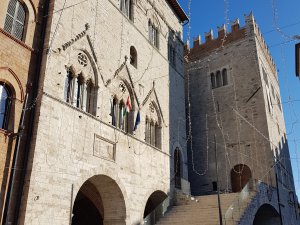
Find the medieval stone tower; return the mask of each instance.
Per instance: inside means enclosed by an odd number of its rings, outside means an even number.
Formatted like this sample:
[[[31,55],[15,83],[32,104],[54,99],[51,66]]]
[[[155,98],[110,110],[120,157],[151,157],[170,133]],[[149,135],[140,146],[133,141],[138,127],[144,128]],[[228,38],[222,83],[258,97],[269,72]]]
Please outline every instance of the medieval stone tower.
[[[126,225],[139,224],[167,197],[171,197],[175,187],[189,191],[186,162],[185,113],[182,26],[187,17],[177,2],[172,0],[99,0],[81,1],[51,0],[47,27],[36,112],[36,116],[25,185],[19,219],[19,224],[58,224],[85,224]]]
[[[212,30],[205,34],[205,42],[201,42],[200,36],[194,40],[193,47],[186,46],[186,54],[188,61],[186,72],[186,91],[187,113],[190,119],[188,124],[190,141],[188,149],[189,167],[189,179],[191,183],[191,191],[193,195],[204,195],[217,193],[218,188],[221,193],[228,193],[247,192],[250,186],[256,186],[262,194],[255,197],[259,203],[254,205],[254,210],[247,212],[252,221],[248,218],[244,224],[252,224],[253,219],[261,206],[266,203],[274,206],[285,224],[295,224],[295,191],[286,137],[286,133],[280,97],[280,93],[276,68],[266,45],[252,14],[245,16],[245,26],[240,28],[239,19],[231,23],[231,32],[226,32],[225,26],[218,28],[218,37],[214,39]],[[278,205],[277,190],[279,190],[280,201],[284,206]],[[274,222],[271,224],[279,224],[280,221]],[[218,174],[216,170],[216,162],[218,166]],[[246,204],[251,205],[251,200]],[[276,175],[278,182],[276,186]]]

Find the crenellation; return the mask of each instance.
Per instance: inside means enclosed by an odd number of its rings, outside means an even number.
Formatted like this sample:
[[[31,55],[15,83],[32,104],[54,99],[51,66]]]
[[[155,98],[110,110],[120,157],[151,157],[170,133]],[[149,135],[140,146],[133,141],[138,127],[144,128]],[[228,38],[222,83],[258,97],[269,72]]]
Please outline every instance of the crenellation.
[[[184,50],[186,51],[190,50],[190,44],[189,40],[187,40],[184,45]]]
[[[238,18],[234,21],[231,21],[231,32],[235,32],[239,30],[240,28],[240,22]]]
[[[193,42],[193,46],[196,47],[200,46],[201,44],[201,36],[199,35],[195,38],[194,38]]]
[[[226,27],[224,23],[221,27],[217,27],[218,29],[218,38],[224,39],[223,38],[225,37],[226,33]]]
[[[214,39],[213,36],[213,31],[211,28],[210,31],[206,33],[205,34],[205,41],[208,42]]]

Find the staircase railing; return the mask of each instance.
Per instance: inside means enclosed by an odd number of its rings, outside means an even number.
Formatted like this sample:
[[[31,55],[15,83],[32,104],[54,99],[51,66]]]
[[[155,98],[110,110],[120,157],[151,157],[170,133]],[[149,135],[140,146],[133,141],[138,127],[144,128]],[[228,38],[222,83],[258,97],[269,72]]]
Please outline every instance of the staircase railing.
[[[144,218],[143,223],[145,225],[152,225],[156,224],[159,220],[160,219],[164,216],[168,209],[170,205],[170,199],[168,196],[164,201],[157,206],[153,211]]]
[[[253,195],[251,195],[251,193],[255,193],[258,190],[257,185],[257,180],[251,179],[249,181],[244,187],[227,210],[224,217],[225,223],[225,225],[234,224],[233,222],[236,221],[238,221],[242,216],[245,210]]]

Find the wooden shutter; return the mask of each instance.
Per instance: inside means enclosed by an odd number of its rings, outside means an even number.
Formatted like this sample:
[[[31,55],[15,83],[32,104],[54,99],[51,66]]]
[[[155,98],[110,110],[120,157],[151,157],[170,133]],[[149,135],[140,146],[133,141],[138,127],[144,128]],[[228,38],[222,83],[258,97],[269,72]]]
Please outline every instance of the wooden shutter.
[[[24,8],[20,2],[16,0],[10,0],[7,11],[4,27],[4,30],[11,34],[13,36],[20,40],[22,40],[24,31],[24,26],[26,17],[26,13]]]

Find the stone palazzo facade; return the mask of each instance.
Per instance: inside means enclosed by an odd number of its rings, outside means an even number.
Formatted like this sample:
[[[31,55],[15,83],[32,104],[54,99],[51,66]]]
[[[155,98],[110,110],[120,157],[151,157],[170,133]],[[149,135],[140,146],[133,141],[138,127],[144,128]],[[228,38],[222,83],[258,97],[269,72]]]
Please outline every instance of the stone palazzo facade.
[[[19,224],[75,224],[140,224],[167,196],[171,196],[175,186],[189,192],[189,187],[187,170],[183,60],[182,23],[187,21],[187,17],[176,1],[157,0],[153,1],[143,0],[103,0],[75,1],[58,0],[50,2],[37,102],[35,119],[27,172],[19,218]]]

